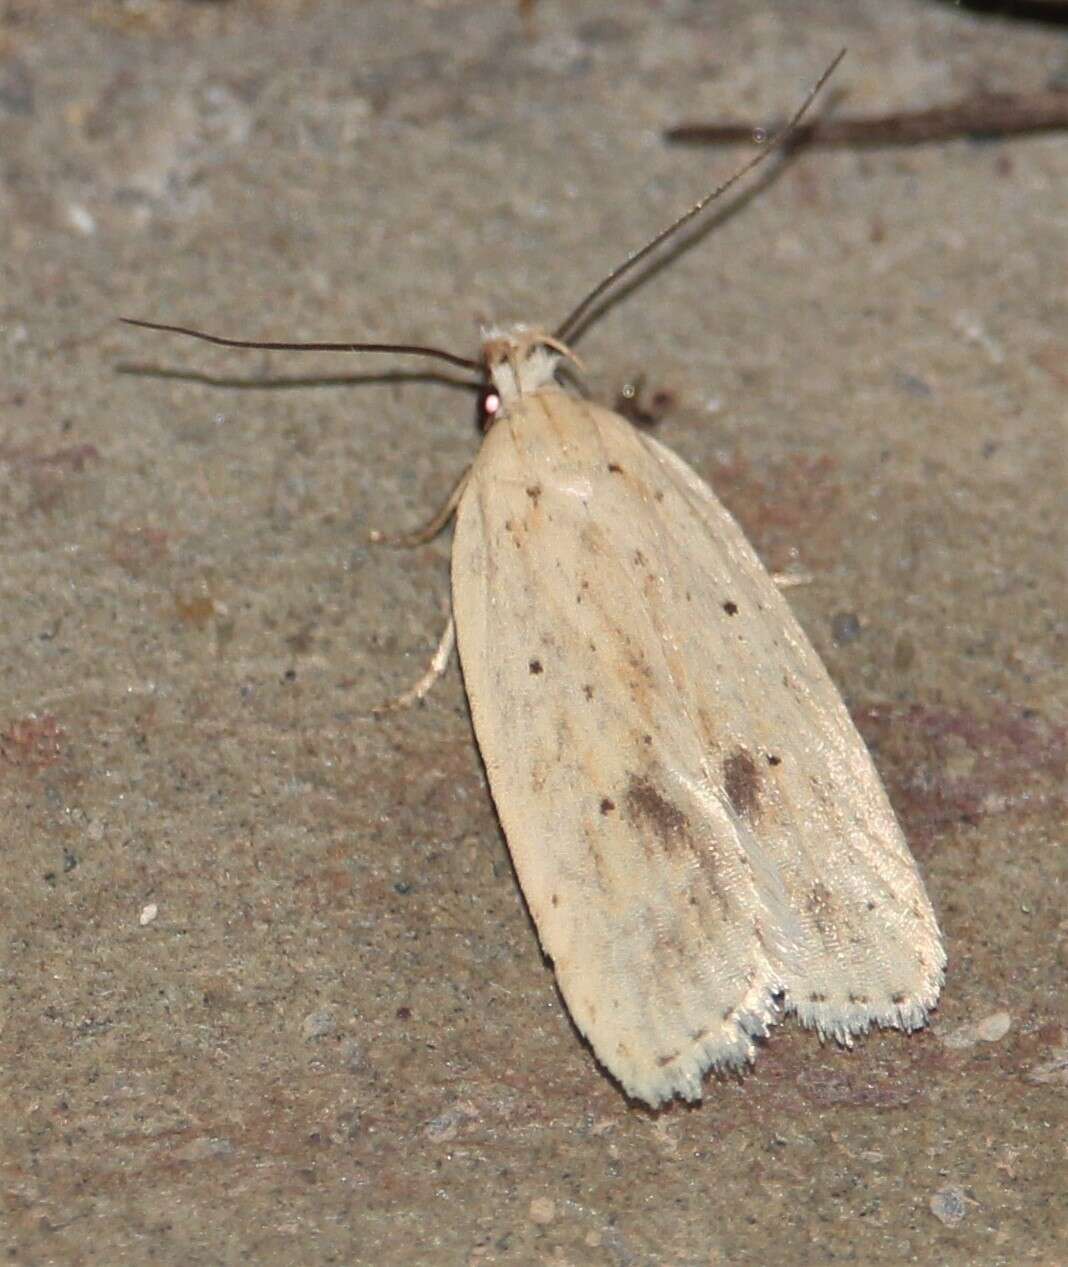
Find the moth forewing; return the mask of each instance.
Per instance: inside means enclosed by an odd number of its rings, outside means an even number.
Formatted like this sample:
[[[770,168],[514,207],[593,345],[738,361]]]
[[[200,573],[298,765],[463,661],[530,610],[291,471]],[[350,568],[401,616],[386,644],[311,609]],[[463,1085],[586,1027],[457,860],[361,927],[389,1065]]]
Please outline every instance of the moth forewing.
[[[521,360],[529,332],[522,332],[500,383],[503,406],[476,459],[458,508],[451,574],[458,645],[477,738],[521,885],[568,1008],[599,1059],[630,1095],[655,1105],[675,1095],[697,1100],[707,1068],[741,1066],[783,1009],[844,1042],[874,1023],[912,1029],[937,999],[945,959],[932,909],[865,747],[815,652],[734,521],[693,469],[615,414],[570,396],[545,378],[544,361]]]

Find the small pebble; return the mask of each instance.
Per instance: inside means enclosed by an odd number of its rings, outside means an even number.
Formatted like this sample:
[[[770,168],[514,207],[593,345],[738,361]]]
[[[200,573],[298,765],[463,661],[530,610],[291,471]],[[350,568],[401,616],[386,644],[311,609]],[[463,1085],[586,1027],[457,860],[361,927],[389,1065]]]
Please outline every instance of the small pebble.
[[[330,1009],[321,1009],[308,1014],[303,1020],[301,1030],[303,1038],[308,1041],[316,1040],[329,1035],[334,1032],[336,1025],[335,1019]]]
[[[956,1227],[963,1221],[966,1212],[965,1205],[966,1198],[963,1189],[956,1185],[945,1185],[934,1193],[929,1202],[931,1213],[945,1225],[951,1227]]]
[[[979,1040],[991,1043],[999,1041],[1004,1038],[1011,1028],[1012,1020],[1011,1015],[1006,1011],[1000,1011],[989,1016],[976,1024],[976,1035]]]
[[[529,1216],[532,1222],[541,1225],[547,1225],[555,1219],[555,1202],[546,1196],[532,1199],[529,1209]]]
[[[862,628],[858,615],[854,612],[837,612],[832,619],[832,636],[835,644],[841,646],[855,641],[861,636]]]
[[[990,1043],[1000,1041],[1009,1032],[1012,1022],[1011,1016],[1006,1010],[992,1014],[978,1021],[969,1021],[941,1035],[943,1044],[948,1048],[957,1050],[969,1048],[981,1041]]]

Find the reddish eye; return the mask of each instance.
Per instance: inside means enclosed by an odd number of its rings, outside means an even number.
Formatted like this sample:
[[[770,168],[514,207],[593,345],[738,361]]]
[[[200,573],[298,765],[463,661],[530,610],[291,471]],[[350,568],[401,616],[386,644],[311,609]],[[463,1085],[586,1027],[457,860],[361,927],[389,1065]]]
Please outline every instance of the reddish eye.
[[[493,387],[487,387],[481,392],[479,400],[479,425],[483,431],[488,430],[494,421],[501,407],[501,403],[499,395]]]

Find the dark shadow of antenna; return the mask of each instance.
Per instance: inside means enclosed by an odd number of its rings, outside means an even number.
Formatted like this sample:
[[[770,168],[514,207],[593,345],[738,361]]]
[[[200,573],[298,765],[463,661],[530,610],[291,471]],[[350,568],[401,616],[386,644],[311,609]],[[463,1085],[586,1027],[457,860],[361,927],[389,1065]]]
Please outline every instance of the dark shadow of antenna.
[[[116,374],[160,380],[194,383],[211,387],[238,390],[281,390],[359,386],[384,386],[420,383],[446,386],[468,392],[477,391],[480,386],[467,380],[434,371],[412,371],[402,370],[360,374],[295,376],[276,377],[221,375],[145,363],[121,362],[113,367]]]

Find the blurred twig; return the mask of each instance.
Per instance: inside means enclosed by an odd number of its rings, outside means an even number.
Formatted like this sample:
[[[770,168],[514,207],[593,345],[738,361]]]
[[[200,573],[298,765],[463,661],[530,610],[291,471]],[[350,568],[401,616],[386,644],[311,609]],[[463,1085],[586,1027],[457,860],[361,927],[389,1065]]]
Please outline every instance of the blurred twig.
[[[942,142],[961,138],[986,139],[1064,129],[1068,129],[1068,91],[1044,90],[1030,93],[978,93],[949,104],[916,111],[904,111],[869,117],[823,117],[798,127],[789,142],[791,149],[810,145],[834,147],[888,147]],[[682,123],[663,133],[668,142],[686,144],[724,144],[753,143],[774,132],[775,128],[728,122]]]

